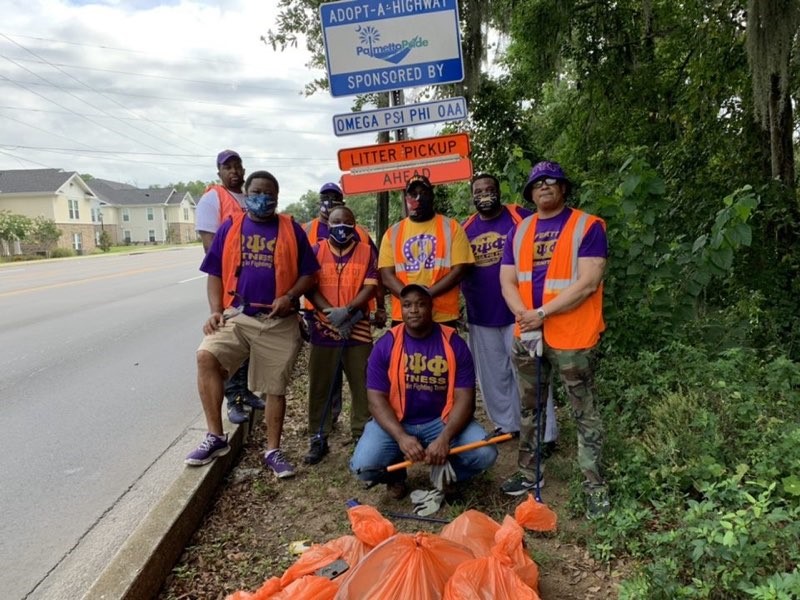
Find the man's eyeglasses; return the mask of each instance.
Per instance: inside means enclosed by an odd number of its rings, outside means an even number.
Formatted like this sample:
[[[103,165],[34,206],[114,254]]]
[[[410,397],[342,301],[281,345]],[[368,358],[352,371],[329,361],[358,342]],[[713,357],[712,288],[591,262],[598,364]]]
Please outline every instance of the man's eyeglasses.
[[[549,186],[553,186],[557,184],[559,180],[557,178],[549,177],[545,177],[547,178],[540,179],[532,183],[532,189],[538,189],[544,186],[545,184]]]

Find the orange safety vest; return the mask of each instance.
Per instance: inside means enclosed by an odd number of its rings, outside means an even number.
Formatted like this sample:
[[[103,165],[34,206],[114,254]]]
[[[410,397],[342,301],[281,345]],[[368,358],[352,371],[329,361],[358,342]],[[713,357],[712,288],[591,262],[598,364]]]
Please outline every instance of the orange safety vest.
[[[390,382],[389,402],[398,420],[402,422],[405,412],[407,390],[405,383],[405,377],[407,370],[407,357],[404,352],[404,340],[405,325],[402,323],[389,330],[393,337],[393,343],[388,371],[388,375]],[[448,365],[447,392],[446,402],[441,417],[446,422],[454,403],[455,379],[457,365],[451,342],[455,329],[444,325],[440,325],[446,361]]]
[[[275,298],[285,295],[298,278],[299,271],[298,262],[298,245],[293,224],[293,219],[289,216],[277,213],[278,223],[278,231],[275,245],[273,262],[275,275]],[[242,226],[246,213],[242,213],[234,218],[231,226],[227,233],[223,248],[222,263],[223,303],[224,308],[230,307],[235,297],[229,292],[237,290],[238,276],[242,258]]]
[[[211,184],[206,189],[204,193],[212,190],[216,191],[219,202],[219,224],[221,224],[230,217],[233,217],[241,213],[245,212],[245,209],[241,206],[239,202],[228,189],[221,185],[217,184]]]
[[[543,325],[544,340],[552,348],[566,350],[587,349],[596,345],[605,326],[602,313],[603,286],[601,282],[596,291],[578,306],[566,312],[547,316]],[[542,301],[543,305],[557,297],[564,289],[578,280],[578,252],[584,236],[595,222],[600,222],[605,230],[605,222],[600,218],[573,208],[571,213],[558,238],[545,278]],[[523,220],[514,233],[513,249],[519,293],[527,309],[533,309],[533,284],[534,240],[538,213]],[[519,325],[515,329],[515,335],[520,336]]]
[[[349,259],[343,266],[339,273],[337,259],[327,240],[319,240],[317,258],[320,268],[317,289],[333,306],[343,306],[355,298],[362,288],[364,284],[372,255],[372,250],[368,242],[356,242]],[[306,299],[306,308],[313,309],[313,305]]]
[[[505,205],[515,225],[519,224],[526,216],[522,214],[518,211],[522,206],[515,204],[509,204]],[[476,212],[466,219],[462,225],[465,230],[479,217],[479,213]]]
[[[436,213],[435,217],[436,237],[437,241],[433,267],[431,285],[442,279],[450,272],[452,265],[452,242],[460,224],[455,220]],[[407,219],[403,219],[391,227],[387,233],[390,237],[390,244],[394,251],[395,275],[404,285],[415,282],[405,270],[405,264],[406,258],[403,253],[404,238],[403,233]],[[457,318],[459,311],[459,295],[460,287],[456,285],[445,293],[433,298],[433,311],[452,315],[448,320]],[[397,321],[402,320],[401,305],[397,298],[392,297],[392,320]]]

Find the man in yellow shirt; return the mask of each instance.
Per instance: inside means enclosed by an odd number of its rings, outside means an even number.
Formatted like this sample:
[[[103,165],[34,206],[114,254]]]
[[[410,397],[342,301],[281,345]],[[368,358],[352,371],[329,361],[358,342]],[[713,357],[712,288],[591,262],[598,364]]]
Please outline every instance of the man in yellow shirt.
[[[399,298],[401,290],[408,284],[413,283],[425,286],[433,297],[433,321],[456,327],[459,317],[459,285],[467,271],[476,262],[466,234],[457,221],[435,212],[433,204],[434,192],[432,185],[426,177],[417,175],[411,178],[406,185],[404,198],[408,216],[388,229],[384,235],[381,243],[378,266],[383,284],[392,294],[392,323],[398,325],[402,320]]]

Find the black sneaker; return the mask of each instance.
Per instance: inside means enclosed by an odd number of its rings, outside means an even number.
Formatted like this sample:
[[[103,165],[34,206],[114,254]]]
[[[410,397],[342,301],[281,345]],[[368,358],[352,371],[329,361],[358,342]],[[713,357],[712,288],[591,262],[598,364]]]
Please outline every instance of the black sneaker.
[[[304,458],[304,463],[312,465],[319,463],[329,451],[329,447],[326,438],[318,436],[314,436],[311,441],[308,453]]]
[[[508,495],[515,496],[519,496],[535,490],[537,483],[529,479],[521,472],[518,472],[501,485],[501,491]],[[544,488],[544,478],[542,475],[539,480],[539,489]]]
[[[256,410],[265,410],[265,403],[263,399],[259,396],[248,390],[244,395],[243,403],[247,405]]]
[[[227,414],[230,422],[236,424],[242,424],[248,422],[250,417],[249,413],[244,406],[244,400],[242,395],[237,395],[232,402],[228,403],[228,409]]]

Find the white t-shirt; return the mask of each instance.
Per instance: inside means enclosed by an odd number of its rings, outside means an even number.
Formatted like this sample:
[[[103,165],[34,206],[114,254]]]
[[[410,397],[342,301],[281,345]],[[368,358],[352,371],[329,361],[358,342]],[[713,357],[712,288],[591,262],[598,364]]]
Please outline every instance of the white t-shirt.
[[[205,193],[198,202],[195,215],[196,223],[195,228],[196,232],[204,232],[215,233],[219,226],[220,205],[218,194],[214,188]],[[245,194],[229,191],[243,208],[245,205]]]

